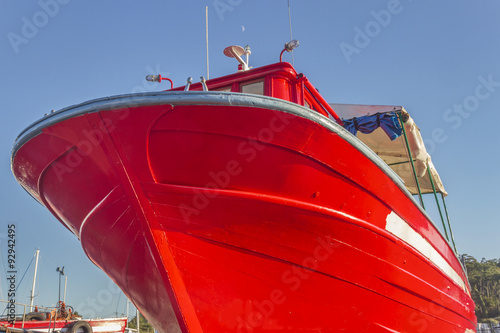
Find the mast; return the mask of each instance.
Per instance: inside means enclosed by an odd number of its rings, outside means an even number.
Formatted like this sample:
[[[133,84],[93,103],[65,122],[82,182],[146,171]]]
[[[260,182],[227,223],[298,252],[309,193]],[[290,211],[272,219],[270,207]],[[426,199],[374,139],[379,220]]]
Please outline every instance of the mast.
[[[34,273],[33,282],[30,299],[30,311],[32,310],[33,306],[34,296],[36,281],[37,270],[39,255],[39,249],[37,249],[35,255],[36,256]]]
[[[126,328],[128,328],[129,324],[129,305],[130,301],[127,296],[126,312],[127,321]]]
[[[136,323],[137,333],[140,333],[140,324],[139,311],[137,307],[136,310]]]
[[[66,295],[67,285],[67,276],[65,276],[65,280],[64,291],[63,302],[65,302]]]
[[[60,298],[61,290],[61,276],[64,275],[65,275],[64,270],[64,265],[61,269],[61,267],[57,267],[56,271],[59,273],[59,286],[58,290],[59,288],[58,298],[58,302],[61,301],[61,296]]]

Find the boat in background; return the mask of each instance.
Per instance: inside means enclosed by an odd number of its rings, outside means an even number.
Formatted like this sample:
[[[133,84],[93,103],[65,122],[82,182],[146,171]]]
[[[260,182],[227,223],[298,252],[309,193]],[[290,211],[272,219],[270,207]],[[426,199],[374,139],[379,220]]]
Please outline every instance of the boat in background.
[[[1,301],[10,307],[12,304],[23,307],[23,313],[18,315],[10,314],[6,317],[0,318],[0,332],[24,333],[27,332],[40,332],[47,333],[56,331],[60,332],[75,333],[124,333],[128,319],[125,317],[119,318],[89,319],[85,319],[74,314],[72,307],[66,307],[65,303],[60,301],[56,308],[52,308],[35,307],[35,311],[26,313],[26,309],[31,307],[30,305]]]
[[[24,130],[15,142],[10,163],[16,179],[32,197],[47,208],[65,227],[78,237],[87,256],[115,282],[159,331],[164,332],[354,332],[475,332],[476,321],[467,277],[450,237],[442,234],[413,195],[428,192],[446,194],[428,154],[416,149],[419,134],[405,135],[405,131],[416,130],[407,112],[400,106],[330,106],[305,76],[283,61],[251,70],[248,65],[249,48],[229,47],[224,53],[239,60],[239,72],[194,84],[190,78],[186,85],[161,92],[132,94],[97,99],[51,113]],[[386,145],[373,146],[375,152],[353,134],[369,133],[389,135]],[[282,52],[292,50],[294,43],[287,43]],[[147,77],[158,82],[164,79],[160,75]],[[344,110],[343,120],[334,110]],[[391,150],[401,139],[398,150]]]

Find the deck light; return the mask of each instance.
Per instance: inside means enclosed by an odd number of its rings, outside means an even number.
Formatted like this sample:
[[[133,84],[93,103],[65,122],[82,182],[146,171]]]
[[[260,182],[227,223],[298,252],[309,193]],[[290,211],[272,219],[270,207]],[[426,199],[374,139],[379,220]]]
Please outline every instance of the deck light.
[[[283,50],[281,51],[280,56],[280,62],[282,62],[282,56],[285,51],[290,52],[291,52],[300,45],[298,40],[291,40],[290,42],[286,43]]]
[[[161,75],[147,75],[146,78],[147,81],[152,82],[159,82],[161,81],[160,76]]]
[[[161,75],[148,75],[144,78],[148,81],[151,82],[161,82],[163,80],[167,80],[169,81],[171,85],[171,89],[173,89],[173,81],[171,79],[162,77]]]
[[[291,40],[291,41],[285,44],[285,49],[287,52],[291,52],[291,51],[299,46],[299,41],[297,40]]]

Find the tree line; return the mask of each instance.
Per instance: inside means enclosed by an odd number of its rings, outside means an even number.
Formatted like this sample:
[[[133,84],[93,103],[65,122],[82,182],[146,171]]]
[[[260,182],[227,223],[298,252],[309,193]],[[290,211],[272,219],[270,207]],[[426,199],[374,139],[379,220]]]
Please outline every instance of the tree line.
[[[139,324],[140,332],[143,333],[153,333],[156,331],[153,327],[142,314],[139,314]],[[129,321],[129,323],[128,327],[133,329],[137,329],[137,317],[134,317],[133,319]]]
[[[500,317],[500,259],[488,259],[482,258],[480,262],[472,256],[465,254],[462,256],[462,260],[465,264],[471,288],[471,294],[476,306],[476,314],[478,321],[487,318]]]

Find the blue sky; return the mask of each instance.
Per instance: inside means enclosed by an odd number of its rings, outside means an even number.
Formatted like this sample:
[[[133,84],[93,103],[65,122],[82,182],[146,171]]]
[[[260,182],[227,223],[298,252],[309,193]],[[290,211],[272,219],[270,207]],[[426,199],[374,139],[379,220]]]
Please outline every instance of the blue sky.
[[[205,6],[209,7],[210,78],[235,72],[236,63],[222,54],[224,46],[236,44],[251,47],[250,65],[255,67],[277,62],[282,48],[290,35],[286,0],[134,1],[96,1],[44,0],[27,2],[2,0],[0,4],[0,64],[2,115],[0,142],[1,217],[0,221],[1,275],[5,274],[7,224],[17,224],[18,282],[37,248],[42,250],[36,303],[50,305],[57,301],[58,276],[55,267],[64,266],[68,277],[68,302],[84,313],[105,316],[125,312],[125,298],[109,283],[109,279],[86,258],[77,239],[64,228],[17,184],[10,171],[10,152],[16,136],[27,126],[52,110],[100,97],[126,93],[167,89],[167,85],[146,83],[145,75],[159,73],[172,79],[175,85],[183,85],[188,75],[196,78],[206,74],[205,41]],[[471,1],[459,0],[435,1],[425,0],[319,1],[291,0],[293,37],[300,40],[300,47],[293,53],[297,72],[304,73],[328,101],[338,103],[403,105],[417,122],[449,195],[447,203],[459,252],[487,258],[500,258],[499,245],[498,189],[500,185],[498,135],[487,125],[500,123],[500,2],[495,0]],[[20,287],[16,299],[27,303],[31,284],[32,267]],[[2,277],[1,284],[4,300],[6,296],[6,282]]]

